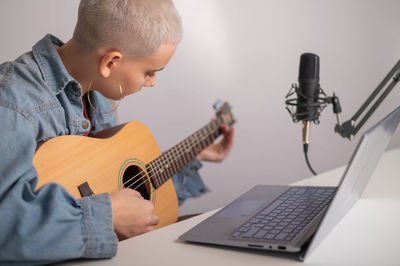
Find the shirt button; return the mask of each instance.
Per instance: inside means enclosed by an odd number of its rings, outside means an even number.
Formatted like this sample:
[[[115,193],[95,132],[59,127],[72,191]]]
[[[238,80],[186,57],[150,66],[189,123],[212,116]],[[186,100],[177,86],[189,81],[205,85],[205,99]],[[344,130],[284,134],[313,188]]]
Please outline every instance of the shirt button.
[[[87,129],[89,126],[89,122],[85,120],[85,121],[82,122],[82,125],[83,129]]]

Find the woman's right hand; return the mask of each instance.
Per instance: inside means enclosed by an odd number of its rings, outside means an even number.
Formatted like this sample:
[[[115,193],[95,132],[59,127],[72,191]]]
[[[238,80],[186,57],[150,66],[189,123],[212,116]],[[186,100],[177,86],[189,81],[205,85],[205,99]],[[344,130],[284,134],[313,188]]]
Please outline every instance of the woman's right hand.
[[[153,230],[153,226],[157,225],[159,221],[159,217],[153,214],[154,207],[153,203],[143,198],[138,191],[127,188],[111,193],[111,200],[113,220],[114,229],[120,241],[129,238],[148,232]]]

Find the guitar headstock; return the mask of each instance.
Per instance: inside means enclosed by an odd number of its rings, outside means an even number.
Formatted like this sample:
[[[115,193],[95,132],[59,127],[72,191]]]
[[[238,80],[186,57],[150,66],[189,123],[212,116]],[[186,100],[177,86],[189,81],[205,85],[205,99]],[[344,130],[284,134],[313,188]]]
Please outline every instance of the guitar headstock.
[[[213,106],[216,113],[216,118],[221,120],[222,123],[228,125],[228,126],[232,126],[236,121],[233,116],[231,112],[231,106],[226,102],[222,103],[219,99]]]

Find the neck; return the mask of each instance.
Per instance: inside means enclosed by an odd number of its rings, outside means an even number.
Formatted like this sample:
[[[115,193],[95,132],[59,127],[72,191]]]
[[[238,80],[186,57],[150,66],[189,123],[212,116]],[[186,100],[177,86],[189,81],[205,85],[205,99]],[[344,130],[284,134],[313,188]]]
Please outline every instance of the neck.
[[[85,51],[80,47],[76,41],[72,39],[59,48],[58,47],[58,52],[61,59],[65,67],[69,73],[81,86],[82,94],[84,94],[88,91],[88,87],[92,77],[94,76],[94,72],[91,66],[94,65],[92,62],[95,58],[93,54]]]
[[[163,153],[163,154],[148,164],[146,167],[155,188],[159,187],[172,177],[176,173],[186,165],[200,153],[205,148],[213,142],[222,132],[220,128],[222,122],[221,118],[217,118],[172,148]]]

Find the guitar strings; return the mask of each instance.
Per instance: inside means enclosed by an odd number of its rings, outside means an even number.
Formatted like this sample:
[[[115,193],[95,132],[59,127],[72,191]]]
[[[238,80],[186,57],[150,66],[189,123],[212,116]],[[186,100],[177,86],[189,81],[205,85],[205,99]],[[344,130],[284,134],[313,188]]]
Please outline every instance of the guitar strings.
[[[150,177],[150,172],[152,175],[154,174],[156,175],[163,171],[158,172],[154,172],[161,169],[162,169],[162,167],[154,168],[150,171],[148,172],[149,178],[145,180],[134,188],[133,188],[134,190],[146,183],[151,181],[152,177]],[[199,142],[195,143],[194,148],[199,146],[198,145],[207,138],[210,136],[199,136],[204,138],[199,138],[198,134],[194,136],[196,137],[198,141]],[[145,174],[145,171],[141,171],[136,175],[125,182],[122,184],[124,185],[140,175]],[[130,188],[135,184],[140,181],[142,180],[140,178],[133,183],[126,187],[129,188]],[[219,124],[218,127],[211,130],[215,133],[215,130],[219,128]],[[184,155],[183,153],[178,156],[177,158],[178,158]],[[154,180],[155,176],[153,176],[153,178]]]
[[[149,177],[150,178],[143,179],[145,180],[141,179],[140,178],[125,188],[130,188],[134,185],[141,181],[143,181],[142,182],[132,189],[136,190],[138,188],[146,183],[152,182],[150,181],[153,179],[155,179],[157,174],[163,172],[162,167],[152,167],[151,171],[148,171],[147,173]],[[143,175],[147,174],[142,169],[142,171],[138,173],[138,174],[131,178],[127,181],[122,184],[124,185],[130,182],[130,181],[139,176],[142,175],[141,177],[145,177]],[[195,144],[194,148],[196,148],[204,139],[204,138],[197,141],[199,142]],[[176,157],[174,158],[178,159],[185,155],[183,153]],[[153,175],[153,177],[150,176]],[[162,170],[159,171],[158,170]]]
[[[149,178],[144,179],[140,184],[133,188],[135,190],[141,186],[155,178],[155,176],[164,171],[161,171],[157,172],[157,171],[162,169],[162,167],[152,167],[151,171],[147,172]],[[201,143],[203,141],[207,139],[211,134],[207,136],[199,136],[197,135],[201,133],[197,133],[192,137],[194,137],[198,138],[193,141],[196,141],[193,147],[194,148],[198,147]],[[122,184],[123,185],[125,185],[134,179],[138,177],[146,174],[146,170],[143,170]],[[220,122],[218,121],[217,121],[216,128],[211,128],[212,135],[220,126]],[[142,179],[139,179],[134,182],[125,188],[130,188],[141,180]],[[182,153],[175,157],[176,159],[180,158],[185,155]],[[215,126],[215,122],[214,124],[210,124],[211,127]],[[211,130],[208,128],[204,128],[208,131]],[[149,176],[151,175],[155,175],[153,177]]]
[[[204,127],[203,130],[207,131],[208,135],[204,136],[205,135],[198,136],[202,133],[198,131],[190,137],[188,139],[192,138],[193,137],[198,138],[194,140],[199,140],[198,142],[194,144],[193,148],[196,148],[203,140],[211,135],[210,133],[212,132],[214,134],[221,124],[221,120],[217,119],[213,122],[215,123],[211,123]],[[146,172],[144,171],[142,171],[140,172],[122,184],[124,185],[128,183],[132,180],[140,175],[141,175]],[[162,168],[158,167],[154,168],[150,171],[148,172],[149,176],[151,172],[152,175],[154,172]],[[131,184],[128,188],[141,180],[139,178],[137,181]],[[185,154],[180,154],[180,158],[183,155]],[[159,173],[159,172],[154,173],[157,174]],[[202,139],[200,138],[203,137]],[[136,186],[135,189],[137,188]]]

